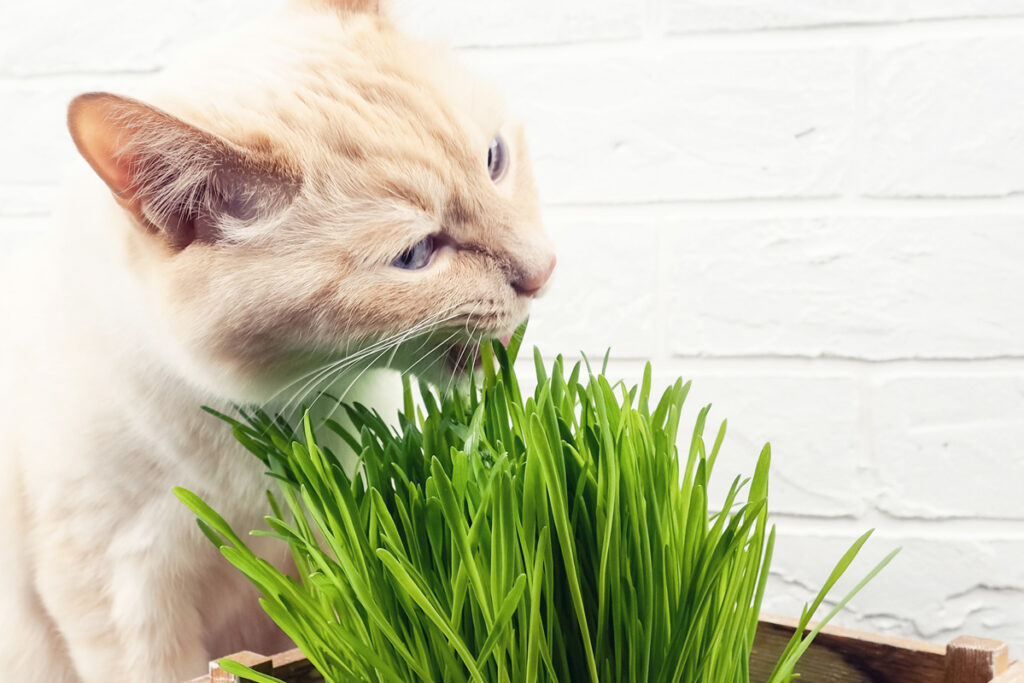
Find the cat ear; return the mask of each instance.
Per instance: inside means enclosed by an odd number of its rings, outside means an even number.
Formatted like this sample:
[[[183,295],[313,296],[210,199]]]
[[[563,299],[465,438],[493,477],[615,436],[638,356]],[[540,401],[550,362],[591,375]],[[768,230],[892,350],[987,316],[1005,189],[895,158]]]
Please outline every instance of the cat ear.
[[[69,106],[68,127],[79,151],[113,193],[115,197],[148,231],[160,234],[174,249],[182,249],[194,242],[212,243],[222,238],[227,232],[286,209],[298,188],[298,180],[269,157],[199,129],[145,103],[109,93],[89,93],[76,97]]]

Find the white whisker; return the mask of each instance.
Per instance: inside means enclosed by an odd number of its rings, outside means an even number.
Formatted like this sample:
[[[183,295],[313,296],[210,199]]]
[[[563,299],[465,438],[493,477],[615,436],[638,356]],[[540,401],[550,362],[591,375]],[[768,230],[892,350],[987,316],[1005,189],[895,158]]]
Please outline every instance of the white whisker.
[[[426,318],[408,329],[380,340],[354,354],[329,365],[303,386],[282,408],[281,413],[288,415],[293,404],[296,410],[311,409],[343,372],[353,367],[360,361],[370,358],[364,367],[350,384],[349,389],[388,351],[392,351],[392,358],[395,351],[409,337],[454,319],[457,315],[450,315],[437,319],[455,307],[449,307]],[[320,385],[324,387],[308,405],[303,406],[305,398],[314,393]],[[347,388],[344,395],[348,393]]]
[[[269,405],[278,396],[297,384],[312,378],[311,382],[307,381],[293,397],[286,402],[286,407],[297,397],[301,397],[311,385],[316,386],[324,374],[329,373],[335,369],[359,360],[383,345],[387,345],[398,339],[402,339],[428,325],[436,324],[435,318],[448,312],[454,307],[450,307],[426,318],[408,329],[380,340],[352,355],[348,355],[350,340],[346,340],[345,355],[341,358],[330,361],[303,374],[282,387],[268,398],[264,403]]]

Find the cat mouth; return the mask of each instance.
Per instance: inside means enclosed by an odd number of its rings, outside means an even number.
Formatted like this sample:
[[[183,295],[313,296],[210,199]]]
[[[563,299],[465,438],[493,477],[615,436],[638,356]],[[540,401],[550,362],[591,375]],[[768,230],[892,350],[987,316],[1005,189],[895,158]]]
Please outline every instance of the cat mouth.
[[[448,370],[454,374],[459,375],[466,374],[469,370],[471,362],[473,370],[481,368],[482,362],[482,358],[480,352],[480,342],[473,343],[456,343],[451,346],[446,356],[446,365]]]
[[[489,339],[475,341],[454,343],[449,349],[446,358],[447,369],[456,375],[460,376],[468,373],[469,369],[478,370],[482,367],[481,344],[489,343]],[[506,334],[496,338],[506,347],[513,334]]]

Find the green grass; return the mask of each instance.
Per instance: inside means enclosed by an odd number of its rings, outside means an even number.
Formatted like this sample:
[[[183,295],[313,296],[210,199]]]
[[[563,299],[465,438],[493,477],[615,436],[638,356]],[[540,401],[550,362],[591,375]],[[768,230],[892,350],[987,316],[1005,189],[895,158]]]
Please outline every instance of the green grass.
[[[708,483],[726,431],[724,422],[709,443],[704,436],[708,406],[700,411],[681,468],[676,435],[689,384],[678,381],[655,399],[649,365],[639,387],[613,384],[584,364],[566,368],[560,358],[547,368],[535,351],[537,382],[533,395],[523,395],[513,366],[522,330],[508,347],[485,344],[482,378],[445,394],[421,384],[417,401],[407,379],[405,407],[396,429],[362,405],[343,406],[353,427],[325,424],[361,456],[355,475],[347,473],[306,419],[298,426],[259,410],[241,410],[241,420],[220,415],[276,481],[265,532],[290,545],[301,579],[291,579],[257,556],[218,514],[188,490],[175,490],[225,557],[260,589],[262,607],[303,651],[328,682],[398,682],[669,681],[723,683],[750,681],[749,658],[775,541],[766,506],[771,449],[765,445],[751,478],[734,480],[724,501],[713,507],[708,501]],[[796,661],[814,637],[797,629],[769,681],[790,681]],[[871,532],[852,544],[801,619],[806,625]],[[225,660],[225,668],[259,683],[276,680]],[[825,617],[826,621],[894,556],[893,551]]]

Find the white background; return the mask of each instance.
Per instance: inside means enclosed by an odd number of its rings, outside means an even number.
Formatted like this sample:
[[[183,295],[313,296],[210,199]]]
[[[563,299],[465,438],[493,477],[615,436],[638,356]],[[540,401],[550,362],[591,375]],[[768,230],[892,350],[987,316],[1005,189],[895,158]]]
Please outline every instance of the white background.
[[[795,615],[847,544],[867,527],[879,528],[864,558],[877,558],[898,544],[904,552],[840,618],[840,623],[945,642],[959,632],[998,637],[1024,657],[1024,128],[1024,0],[524,0],[516,1],[402,0],[396,14],[415,33],[452,42],[473,67],[491,77],[527,121],[549,226],[559,245],[560,264],[550,294],[537,305],[530,338],[549,352],[613,348],[613,372],[635,380],[647,358],[665,383],[679,375],[694,379],[688,422],[699,404],[714,401],[713,417],[730,419],[720,480],[747,472],[763,441],[771,440],[774,455],[773,508],[781,534],[766,608]],[[193,36],[218,32],[277,0],[4,1],[0,19],[0,267],[46,223],[64,161],[72,152],[63,124],[66,103],[77,91],[126,89],[167,62]]]

